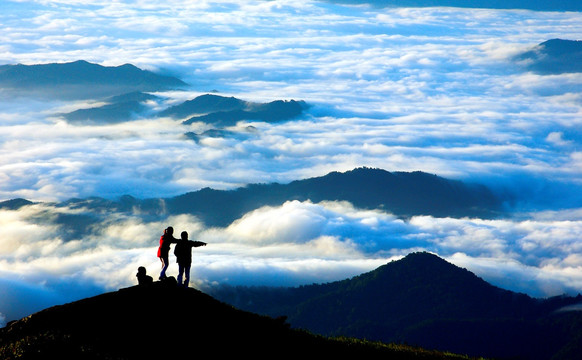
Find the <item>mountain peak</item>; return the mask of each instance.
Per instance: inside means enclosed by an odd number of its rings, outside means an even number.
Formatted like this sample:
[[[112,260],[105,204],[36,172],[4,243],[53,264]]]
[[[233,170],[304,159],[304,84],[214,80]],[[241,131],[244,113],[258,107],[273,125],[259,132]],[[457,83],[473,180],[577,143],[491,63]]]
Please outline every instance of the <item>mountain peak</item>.
[[[422,268],[432,268],[436,270],[436,268],[453,268],[461,269],[448,262],[444,259],[433,253],[425,251],[419,252],[411,252],[399,261],[400,264],[407,265],[412,269],[416,269],[418,271],[423,271]]]
[[[326,335],[355,337],[386,342],[402,342],[419,345],[427,348],[445,350],[477,356],[501,358],[549,359],[560,350],[575,355],[581,346],[577,341],[582,323],[582,314],[574,313],[557,315],[556,311],[566,305],[578,304],[580,298],[569,298],[554,300],[541,300],[493,286],[466,269],[454,265],[434,254],[426,252],[416,252],[381,266],[375,270],[341,281],[290,288],[249,288],[225,289],[223,296],[217,289],[217,298],[236,304],[241,308],[272,316],[286,315],[291,326]]]
[[[411,269],[415,269],[415,271],[424,272],[428,270],[446,270],[444,269],[468,272],[466,269],[458,267],[451,263],[434,253],[425,251],[419,251],[410,253],[396,263],[407,266]]]
[[[582,41],[561,39],[556,38],[542,42],[533,48],[514,57],[518,64],[522,64],[527,70],[542,74],[578,73],[582,72]]]
[[[450,298],[451,302],[458,304],[451,307],[447,303],[447,311],[452,311],[456,317],[466,311],[467,317],[489,313],[493,315],[497,309],[495,305],[490,308],[491,303],[486,299],[503,297],[511,292],[493,286],[466,269],[457,266],[434,254],[427,252],[413,252],[399,260],[390,262],[368,273],[360,275],[349,280],[354,284],[372,288],[376,295],[392,299],[396,308],[401,307],[405,304],[410,302],[411,298],[424,299],[422,304],[416,304],[425,307],[432,312],[441,305],[443,296]],[[439,310],[440,316],[446,316],[444,307]],[[523,300],[530,298],[523,294]]]
[[[30,201],[22,198],[14,198],[16,199],[12,199],[0,202],[0,209],[17,210],[24,206],[25,206],[33,204],[34,203]]]

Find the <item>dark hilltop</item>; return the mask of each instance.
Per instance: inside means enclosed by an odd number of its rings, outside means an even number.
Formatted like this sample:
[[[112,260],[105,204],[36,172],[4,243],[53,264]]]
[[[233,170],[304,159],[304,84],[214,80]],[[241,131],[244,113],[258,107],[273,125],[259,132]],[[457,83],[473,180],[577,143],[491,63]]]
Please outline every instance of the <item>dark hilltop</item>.
[[[44,310],[21,320],[9,323],[7,327],[0,329],[0,358],[5,360],[22,359],[96,359],[116,359],[120,360],[197,357],[203,354],[219,358],[249,356],[260,359],[298,356],[309,357],[342,358],[346,357],[396,359],[466,359],[466,357],[401,345],[388,345],[345,338],[329,338],[290,328],[283,317],[276,319],[239,310],[221,302],[195,289],[178,287],[170,281],[153,283],[149,286],[136,286]]]

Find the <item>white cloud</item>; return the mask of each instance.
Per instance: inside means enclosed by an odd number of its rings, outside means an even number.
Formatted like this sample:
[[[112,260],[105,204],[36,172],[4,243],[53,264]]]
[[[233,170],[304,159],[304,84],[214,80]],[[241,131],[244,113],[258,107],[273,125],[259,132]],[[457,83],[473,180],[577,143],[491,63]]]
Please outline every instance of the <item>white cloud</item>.
[[[229,227],[228,231],[232,233],[234,237],[247,242],[262,244],[266,244],[274,242],[302,242],[311,240],[321,234],[322,228],[325,225],[326,219],[325,215],[320,213],[321,208],[305,206],[297,201],[293,201],[285,204],[280,208],[265,208],[254,211],[234,223]]]
[[[546,138],[546,142],[547,141],[558,146],[566,146],[571,144],[571,142],[563,138],[564,134],[561,132],[550,132]]]
[[[354,209],[349,203],[326,202],[318,204],[293,201],[278,207],[265,207],[249,213],[226,228],[206,229],[194,218],[187,216],[172,217],[162,221],[148,222],[137,214],[129,217],[113,213],[103,219],[97,226],[100,230],[92,234],[85,233],[80,240],[63,241],[60,235],[62,226],[52,225],[39,226],[34,221],[42,212],[80,214],[85,211],[32,206],[20,211],[3,211],[3,217],[10,226],[3,225],[13,241],[2,243],[3,271],[13,271],[31,279],[49,275],[53,277],[74,275],[111,288],[127,283],[129,271],[142,261],[155,269],[158,265],[155,254],[161,230],[170,223],[178,231],[187,230],[191,237],[207,242],[209,246],[197,249],[201,261],[210,267],[202,271],[213,281],[214,272],[225,272],[218,264],[227,263],[222,258],[249,264],[270,264],[280,269],[286,268],[286,264],[301,262],[332,263],[368,261],[382,262],[389,258],[420,249],[425,249],[453,259],[488,259],[499,262],[508,262],[533,269],[542,275],[562,271],[566,274],[571,269],[582,265],[580,261],[582,250],[578,237],[582,230],[582,222],[555,220],[564,215],[555,213],[542,215],[544,219],[508,220],[493,220],[416,217],[406,222],[384,212]],[[580,280],[571,274],[554,280],[556,288],[569,289]],[[296,279],[303,279],[310,274],[296,272]],[[541,289],[532,289],[537,295],[542,294]]]

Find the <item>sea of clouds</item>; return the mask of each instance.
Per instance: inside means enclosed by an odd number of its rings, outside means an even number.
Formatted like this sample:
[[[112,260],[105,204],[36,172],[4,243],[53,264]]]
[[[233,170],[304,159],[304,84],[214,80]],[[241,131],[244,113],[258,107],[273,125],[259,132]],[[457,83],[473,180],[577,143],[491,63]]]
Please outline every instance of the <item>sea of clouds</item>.
[[[171,225],[210,245],[195,249],[193,275],[199,288],[220,284],[291,285],[338,280],[370,270],[413,251],[431,251],[501,287],[541,297],[577,293],[582,289],[582,74],[540,75],[524,71],[511,57],[552,38],[582,39],[582,13],[442,8],[379,8],[337,5],[314,1],[73,1],[6,1],[0,14],[0,64],[29,64],[85,60],[112,67],[126,63],[180,77],[191,85],[190,91],[160,93],[161,100],[148,103],[153,112],[216,89],[222,95],[260,102],[281,99],[305,100],[311,106],[299,120],[279,124],[253,123],[256,131],[248,132],[246,122],[231,128],[235,135],[192,142],[182,136],[186,131],[203,132],[208,125],[183,126],[179,120],[149,117],[114,125],[71,125],[54,114],[94,105],[91,101],[69,102],[43,99],[7,98],[0,100],[0,199],[25,198],[42,204],[0,211],[0,324],[42,308],[134,284],[137,266],[144,265],[155,278],[160,264],[155,256],[161,229]],[[79,214],[85,210],[57,207],[51,203],[75,197],[103,196],[110,199],[126,194],[141,198],[173,196],[205,187],[228,190],[249,183],[286,182],[361,166],[377,167],[392,171],[423,171],[447,177],[486,184],[506,200],[513,216],[496,220],[417,217],[404,221],[386,212],[357,209],[346,203],[291,202],[251,212],[226,228],[208,228],[192,216],[156,218],[112,213],[87,236],[63,237],[63,226],[37,219],[56,213]]]

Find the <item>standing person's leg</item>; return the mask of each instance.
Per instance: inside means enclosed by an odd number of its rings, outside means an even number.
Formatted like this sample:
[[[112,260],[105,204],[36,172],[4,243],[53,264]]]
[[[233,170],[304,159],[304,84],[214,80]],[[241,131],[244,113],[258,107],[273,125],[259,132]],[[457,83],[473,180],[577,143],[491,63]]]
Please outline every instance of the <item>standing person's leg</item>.
[[[168,267],[169,263],[169,262],[168,258],[160,257],[160,258],[162,265],[162,269],[160,273],[160,280],[165,279],[166,277],[166,271]]]
[[[182,281],[185,268],[183,264],[179,263],[178,262],[179,272],[177,278],[177,282],[179,286],[182,286]]]
[[[189,286],[190,274],[191,264],[186,264],[185,267],[185,277],[184,286],[187,287]]]

